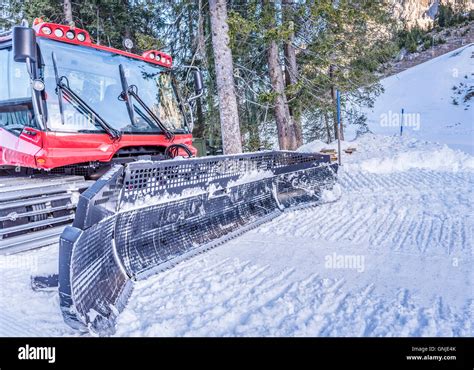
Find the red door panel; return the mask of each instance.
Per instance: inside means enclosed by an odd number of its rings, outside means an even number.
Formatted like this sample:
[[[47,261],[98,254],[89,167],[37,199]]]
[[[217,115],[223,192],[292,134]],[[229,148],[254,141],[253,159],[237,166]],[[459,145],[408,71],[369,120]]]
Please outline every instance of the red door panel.
[[[0,146],[1,150],[0,163],[2,165],[32,167],[36,167],[35,156],[41,148],[42,142],[41,132],[30,128],[25,128],[19,137],[4,129],[0,128]]]

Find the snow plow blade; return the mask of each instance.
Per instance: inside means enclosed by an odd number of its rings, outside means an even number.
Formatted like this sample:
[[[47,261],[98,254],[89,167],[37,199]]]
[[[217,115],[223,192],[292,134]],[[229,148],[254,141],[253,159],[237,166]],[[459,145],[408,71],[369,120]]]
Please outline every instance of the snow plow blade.
[[[285,210],[318,203],[322,190],[331,188],[335,181],[338,164],[331,164],[329,155],[289,152],[261,152],[249,154],[154,162],[137,162],[113,168],[80,196],[73,225],[66,228],[60,238],[59,287],[61,309],[66,323],[77,329],[103,335],[114,334],[116,317],[124,308],[133,287],[133,282],[172,266],[180,261],[224,242],[279,215]]]

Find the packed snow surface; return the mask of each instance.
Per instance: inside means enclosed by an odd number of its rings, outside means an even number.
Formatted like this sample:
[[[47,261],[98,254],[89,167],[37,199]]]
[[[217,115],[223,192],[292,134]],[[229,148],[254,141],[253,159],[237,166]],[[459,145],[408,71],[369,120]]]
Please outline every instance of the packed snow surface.
[[[145,281],[138,283],[128,306],[119,319],[117,335],[174,336],[232,336],[236,335],[303,336],[467,336],[473,335],[472,314],[474,307],[472,279],[472,246],[473,238],[471,205],[473,184],[472,167],[454,162],[451,168],[436,159],[449,148],[412,139],[386,138],[371,135],[359,139],[357,152],[344,158],[346,165],[341,171],[337,185],[325,205],[312,209],[291,212],[226,244]],[[420,167],[393,166],[403,154],[410,152],[432,154],[433,163]],[[367,171],[365,166],[375,160],[380,161],[380,171]],[[453,152],[463,158],[463,152]]]
[[[383,81],[386,91],[377,101],[368,121],[373,133],[342,144],[343,149],[356,148],[353,154],[343,154],[337,186],[323,194],[324,204],[318,207],[289,212],[262,226],[214,249],[183,262],[171,269],[137,283],[128,305],[117,321],[117,336],[455,336],[473,336],[474,291],[473,286],[473,211],[474,168],[471,102],[452,104],[453,86],[472,82],[472,45],[413,68]],[[0,256],[0,336],[64,336],[79,335],[62,322],[57,292],[33,292],[30,287],[30,275],[57,272],[57,245],[12,256]],[[381,126],[381,114],[397,113],[402,107],[406,112],[418,114],[400,137],[399,126]],[[337,145],[313,142],[303,147],[301,151],[317,151]]]
[[[473,230],[472,207],[474,183],[471,156],[442,145],[406,138],[367,135],[350,144],[358,149],[351,155],[344,155],[337,186],[323,196],[327,203],[315,208],[290,212],[232,241],[180,264],[174,268],[137,283],[129,304],[118,320],[117,336],[238,336],[259,335],[280,336],[472,336],[473,288]],[[78,335],[62,322],[57,292],[33,292],[30,288],[30,274],[56,271],[56,246],[12,256],[0,256],[2,283],[0,287],[0,335]],[[409,166],[401,164],[406,153],[413,153],[420,163]],[[452,164],[439,159],[446,155]]]

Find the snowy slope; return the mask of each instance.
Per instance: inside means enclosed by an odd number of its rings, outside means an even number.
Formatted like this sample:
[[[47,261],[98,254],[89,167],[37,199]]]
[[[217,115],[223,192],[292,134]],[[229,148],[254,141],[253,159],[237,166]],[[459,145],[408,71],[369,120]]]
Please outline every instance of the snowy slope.
[[[464,102],[463,97],[469,86],[474,92],[474,43],[456,50],[382,80],[385,91],[377,100],[373,109],[363,110],[367,115],[370,130],[375,133],[387,135],[399,134],[402,108],[405,112],[405,125],[404,134],[409,136],[434,142],[446,143],[450,146],[474,154],[474,96],[469,102]],[[453,105],[453,98],[457,101],[458,105]]]

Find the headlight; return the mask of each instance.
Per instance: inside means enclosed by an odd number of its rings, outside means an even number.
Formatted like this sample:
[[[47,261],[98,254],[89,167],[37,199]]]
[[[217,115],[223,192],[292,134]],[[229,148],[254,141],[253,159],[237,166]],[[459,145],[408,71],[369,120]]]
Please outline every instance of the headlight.
[[[43,81],[39,79],[34,79],[36,80],[31,81],[32,87],[35,91],[39,91],[40,92],[44,90],[45,88],[44,82]]]
[[[55,28],[54,35],[57,37],[63,37],[64,33],[62,30],[63,29],[58,28],[56,30]]]
[[[46,26],[41,28],[42,33],[44,33],[46,35],[50,35],[52,32],[51,28],[50,28]]]
[[[71,30],[70,30],[66,32],[66,37],[71,40],[75,38],[75,33]]]

